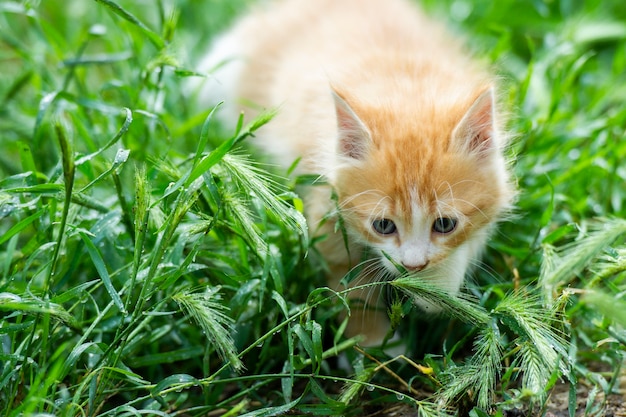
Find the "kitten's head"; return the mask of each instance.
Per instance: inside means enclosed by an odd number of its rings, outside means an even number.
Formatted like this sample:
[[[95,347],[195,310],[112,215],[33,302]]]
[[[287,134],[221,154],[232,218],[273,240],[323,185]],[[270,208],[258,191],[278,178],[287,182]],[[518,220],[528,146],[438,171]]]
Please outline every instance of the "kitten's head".
[[[337,191],[341,212],[352,238],[369,247],[379,254],[387,270],[397,274],[399,265],[411,272],[433,270],[462,246],[471,248],[468,257],[476,256],[477,247],[482,246],[487,230],[509,204],[512,194],[494,109],[494,95],[491,87],[486,87],[473,96],[418,106],[368,106],[338,93],[334,94],[339,133],[336,170],[331,180]]]

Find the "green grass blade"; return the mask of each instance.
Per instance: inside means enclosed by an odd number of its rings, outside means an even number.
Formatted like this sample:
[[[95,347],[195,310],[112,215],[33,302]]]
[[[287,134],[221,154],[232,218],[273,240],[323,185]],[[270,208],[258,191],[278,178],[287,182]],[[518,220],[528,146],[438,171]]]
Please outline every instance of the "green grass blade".
[[[40,184],[31,186],[15,187],[5,189],[4,191],[8,193],[29,193],[36,194],[58,194],[62,191],[64,191],[64,186],[61,184],[54,184],[48,183],[46,184]]]
[[[198,178],[199,175],[192,179],[191,178],[192,174],[195,175],[194,170],[200,162],[205,160],[210,154],[203,158],[202,157],[202,153],[207,146],[209,128],[213,120],[213,117],[216,111],[222,103],[219,103],[215,106],[214,106],[206,117],[204,121],[196,150],[192,163],[192,170],[188,172],[183,176],[165,192],[164,197],[170,195],[181,188],[183,185],[188,186],[193,180]],[[230,148],[225,143],[220,146],[224,146],[227,152]],[[212,165],[207,167],[204,171],[200,172],[200,174],[209,169]],[[217,154],[215,157],[216,161],[223,156],[219,157]]]
[[[59,231],[54,250],[50,269],[45,279],[43,287],[46,294],[51,284],[51,281],[56,269],[60,251],[65,233],[73,189],[75,174],[74,153],[73,144],[68,136],[68,132],[65,126],[59,121],[54,125],[61,151],[65,193],[62,215],[59,227]]]
[[[239,133],[223,143],[217,148],[200,160],[194,168],[186,181],[187,185],[194,181],[216,164],[236,145],[255,132],[259,128],[271,120],[277,112],[275,111],[262,114]]]
[[[79,158],[76,162],[76,165],[79,166],[86,162],[91,160],[95,157],[101,154],[112,146],[120,140],[127,133],[130,128],[133,121],[133,115],[131,110],[127,108],[123,108],[122,110],[125,115],[125,119],[122,125],[118,131],[104,146],[100,147],[97,151]]]
[[[205,352],[205,348],[201,346],[194,346],[192,347],[159,353],[136,357],[134,357],[128,361],[128,365],[134,367],[161,366],[165,364],[185,361],[189,359],[202,357]]]
[[[41,217],[48,209],[44,208],[21,220],[4,233],[0,238],[0,245],[3,244],[14,236],[18,234],[25,229],[35,221]]]
[[[80,232],[79,234],[85,244],[91,259],[103,283],[113,302],[122,314],[126,314],[126,310],[122,301],[111,280],[111,278],[104,261],[100,252],[86,233]]]
[[[36,175],[37,171],[32,152],[30,147],[27,143],[21,142],[19,149],[20,159],[23,171],[28,172],[29,171],[35,175]],[[29,185],[34,185],[32,179],[29,179]]]
[[[176,389],[178,385],[199,384],[199,380],[190,375],[186,374],[175,374],[165,378],[158,383],[151,391],[153,396],[159,396],[164,394],[164,391],[171,389]]]
[[[38,314],[49,315],[56,319],[73,328],[78,328],[77,324],[74,318],[62,306],[58,304],[29,297],[21,297],[17,295],[8,293],[0,293],[0,311],[12,312],[17,311],[23,312],[29,314]]]
[[[79,190],[78,193],[83,193],[100,181],[115,171],[120,169],[120,168],[128,159],[130,151],[125,149],[119,149],[115,157],[113,162],[109,168],[102,173],[96,178]]]
[[[241,415],[241,417],[269,417],[282,415],[292,410],[301,401],[301,397],[294,400],[283,405],[279,406],[266,407],[261,409],[249,412]]]
[[[37,138],[42,123],[45,115],[48,109],[53,103],[57,98],[61,92],[55,91],[47,94],[40,100],[37,115],[35,121],[33,135],[34,138]]]
[[[199,162],[202,154],[206,148],[208,142],[209,136],[209,129],[211,126],[213,118],[215,113],[224,102],[220,102],[211,109],[204,122],[201,131],[193,161],[194,167]]]
[[[120,5],[113,1],[109,0],[94,0],[97,2],[102,4],[108,8],[114,13],[119,16],[123,19],[131,23],[139,28],[158,49],[164,49],[165,43],[161,37],[149,28],[141,21],[131,13],[124,9]]]

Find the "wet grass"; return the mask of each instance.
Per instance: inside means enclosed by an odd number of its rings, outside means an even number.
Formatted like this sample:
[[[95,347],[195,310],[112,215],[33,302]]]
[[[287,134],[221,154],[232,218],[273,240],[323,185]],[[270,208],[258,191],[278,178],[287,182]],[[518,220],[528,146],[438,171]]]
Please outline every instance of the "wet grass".
[[[570,383],[569,414],[601,415],[605,398],[618,390],[625,345],[625,218],[626,12],[621,2],[426,1],[426,8],[469,36],[474,47],[492,62],[506,84],[515,140],[512,146],[520,192],[514,216],[502,224],[463,298],[454,298],[408,279],[393,284],[399,301],[391,308],[409,348],[408,358],[390,358],[378,350],[364,351],[341,334],[339,295],[324,288],[323,265],[306,234],[301,202],[292,185],[265,171],[245,147],[246,138],[264,123],[271,123],[271,113],[247,125],[218,126],[212,108],[198,108],[185,94],[183,85],[210,39],[243,9],[245,1],[118,1],[70,2],[62,8],[52,2],[5,2],[0,5],[0,403],[1,415],[251,415],[364,415],[402,403],[420,415],[502,415],[516,407],[541,416],[555,384]],[[450,314],[427,321],[411,310],[405,296],[415,292],[444,305]],[[582,409],[576,387],[592,387]],[[346,360],[354,366],[354,374],[336,366]]]

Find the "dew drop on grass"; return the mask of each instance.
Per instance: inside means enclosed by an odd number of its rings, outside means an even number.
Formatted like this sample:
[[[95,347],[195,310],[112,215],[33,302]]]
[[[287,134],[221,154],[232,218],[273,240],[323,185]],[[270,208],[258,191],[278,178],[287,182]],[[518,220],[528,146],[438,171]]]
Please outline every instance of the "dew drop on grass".
[[[579,159],[581,154],[581,153],[579,149],[573,149],[569,151],[568,154],[569,159],[574,161]]]
[[[398,394],[397,392],[396,397],[399,401],[401,401],[406,397],[403,394],[399,393]]]
[[[374,391],[375,387],[372,385],[367,385],[366,389],[368,389],[366,390],[370,392]]]
[[[91,26],[89,30],[89,34],[93,36],[104,36],[106,33],[106,26],[105,26],[101,24],[95,24]]]
[[[0,218],[3,218],[8,216],[13,210],[13,208],[7,205],[6,205],[1,208],[0,209]]]

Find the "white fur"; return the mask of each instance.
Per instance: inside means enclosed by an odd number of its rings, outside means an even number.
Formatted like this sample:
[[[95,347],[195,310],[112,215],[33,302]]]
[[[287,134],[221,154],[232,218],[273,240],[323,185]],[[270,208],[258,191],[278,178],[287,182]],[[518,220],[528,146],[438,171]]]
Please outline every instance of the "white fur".
[[[395,264],[408,266],[415,265],[427,265],[424,269],[413,274],[415,278],[430,281],[439,288],[451,294],[457,294],[460,290],[468,267],[479,257],[486,238],[487,233],[479,233],[471,239],[462,244],[437,263],[431,261],[442,254],[442,244],[433,239],[432,224],[438,216],[425,212],[416,195],[414,195],[412,207],[411,222],[408,224],[392,217],[387,217],[395,221],[400,239],[393,235],[386,237],[383,244],[374,246],[388,272],[395,276],[399,273]],[[414,303],[428,312],[436,312],[441,309],[426,300],[416,298]],[[457,217],[457,229],[465,219]],[[386,208],[377,208],[376,213],[386,213]],[[382,251],[391,258],[393,262],[383,256]],[[439,239],[446,239],[446,235],[437,237]],[[380,204],[385,204],[382,199]]]
[[[190,94],[195,96],[199,107],[210,108],[221,102],[224,102],[217,114],[219,119],[234,126],[237,120],[240,107],[237,103],[237,86],[240,80],[242,72],[245,66],[245,54],[241,46],[242,42],[236,32],[229,32],[217,39],[213,45],[210,53],[205,56],[198,65],[196,71],[205,75],[205,78],[193,77],[184,87]]]

